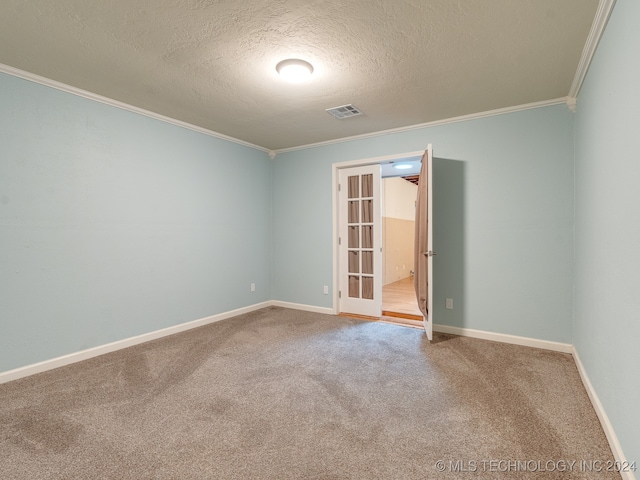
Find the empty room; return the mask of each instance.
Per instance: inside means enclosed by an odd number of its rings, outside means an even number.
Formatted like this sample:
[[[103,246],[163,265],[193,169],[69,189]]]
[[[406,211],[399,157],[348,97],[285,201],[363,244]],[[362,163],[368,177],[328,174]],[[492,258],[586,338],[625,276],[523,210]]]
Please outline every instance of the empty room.
[[[640,126],[640,3],[635,0],[372,0],[307,2],[300,0],[137,0],[89,1],[3,0],[0,18],[0,479],[226,479],[635,478],[640,455],[640,345],[640,219],[640,159],[637,139]],[[389,307],[389,294],[401,299],[402,307]]]

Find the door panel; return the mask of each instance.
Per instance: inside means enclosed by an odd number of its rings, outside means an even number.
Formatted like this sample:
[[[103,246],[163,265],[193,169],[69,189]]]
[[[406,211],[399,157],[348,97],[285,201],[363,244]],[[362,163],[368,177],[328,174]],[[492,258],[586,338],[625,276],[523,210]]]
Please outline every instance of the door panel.
[[[339,177],[339,312],[349,313],[380,318],[382,303],[382,263],[381,198],[380,165],[368,165],[368,166],[340,169]]]
[[[430,144],[427,150],[427,223],[428,260],[427,265],[427,280],[428,286],[427,305],[428,315],[424,320],[424,326],[427,337],[432,341],[432,330],[434,317],[433,298],[433,265],[435,252],[433,250],[433,173],[432,148]]]
[[[433,310],[433,258],[435,254],[433,250],[433,183],[432,152],[430,144],[422,159],[422,164],[419,181],[416,205],[415,267],[415,275],[414,280],[418,306],[423,314],[425,332],[428,338],[432,340]]]

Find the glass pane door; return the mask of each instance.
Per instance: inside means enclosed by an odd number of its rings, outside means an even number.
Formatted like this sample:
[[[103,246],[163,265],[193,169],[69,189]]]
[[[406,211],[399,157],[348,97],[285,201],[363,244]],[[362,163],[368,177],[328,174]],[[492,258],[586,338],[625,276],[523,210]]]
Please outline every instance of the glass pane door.
[[[379,302],[381,308],[381,258],[380,165],[345,169],[341,174],[341,191],[342,211],[345,219],[341,223],[341,238],[344,237],[344,244],[341,240],[341,255],[343,259],[341,273],[341,294],[347,297],[348,301],[341,302],[341,310],[351,313],[365,314],[362,309],[380,316],[376,306]],[[359,305],[357,300],[368,301],[366,306]],[[343,305],[349,305],[347,310],[342,309]]]
[[[348,199],[349,204],[348,213],[348,228],[350,232],[348,250],[349,266],[348,270],[349,278],[349,297],[353,298],[374,299],[373,280],[374,275],[373,254],[373,235],[374,231],[373,218],[373,174],[364,175],[352,175],[348,177]]]

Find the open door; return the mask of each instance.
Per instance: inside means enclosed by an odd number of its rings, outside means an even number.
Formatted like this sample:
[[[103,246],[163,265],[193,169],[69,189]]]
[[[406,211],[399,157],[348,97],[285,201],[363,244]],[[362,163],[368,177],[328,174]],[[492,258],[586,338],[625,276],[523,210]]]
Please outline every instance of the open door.
[[[376,164],[359,167],[339,169],[339,284],[339,312],[379,318],[382,311],[382,255],[381,186],[381,165]]]
[[[424,328],[428,339],[432,341],[433,311],[433,257],[435,253],[433,249],[433,186],[432,148],[430,144],[423,155],[416,202],[415,243],[415,270],[414,283],[418,305],[423,315]]]

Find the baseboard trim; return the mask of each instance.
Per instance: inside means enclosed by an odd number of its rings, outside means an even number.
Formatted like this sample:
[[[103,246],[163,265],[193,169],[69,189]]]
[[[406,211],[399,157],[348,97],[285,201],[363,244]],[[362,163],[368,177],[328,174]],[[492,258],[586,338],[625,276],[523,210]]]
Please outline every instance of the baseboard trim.
[[[444,333],[493,341],[550,350],[565,353],[573,353],[573,349],[572,345],[563,343],[550,341],[518,336],[458,327],[444,325],[434,324],[433,329],[434,332]]]
[[[108,353],[185,331],[202,326],[261,309],[270,306],[271,302],[268,301],[229,311],[181,324],[132,337],[51,359],[0,373],[0,384],[15,380],[99,356]]]
[[[99,356],[108,353],[206,325],[271,306],[286,308],[330,315],[334,315],[333,309],[329,308],[279,301],[267,301],[203,318],[92,348],[0,373],[0,384],[8,382]],[[573,345],[562,343],[458,327],[434,324],[432,329],[436,332],[488,340],[543,349],[572,354],[584,386],[599,419],[613,454],[617,462],[624,463],[626,460],[618,439],[598,396],[591,383],[577,351]],[[621,472],[623,480],[635,480],[634,472]]]
[[[593,407],[599,419],[615,459],[619,464],[625,464],[626,458],[623,452],[617,436],[600,400],[592,385],[575,347],[572,347],[572,354],[584,386],[591,401]],[[628,480],[635,480],[635,474],[632,471],[620,472],[623,479]]]
[[[334,315],[334,312],[332,308],[314,306],[310,305],[293,303],[273,300],[274,301],[268,302],[271,306],[275,306],[279,307],[305,311],[323,314]]]
[[[433,332],[445,333],[488,340],[549,350],[571,354],[574,360],[584,386],[599,420],[615,459],[621,464],[625,464],[626,458],[613,427],[591,383],[574,345],[562,343],[517,336],[450,326],[433,324]],[[621,472],[623,480],[636,480],[635,474],[631,471]]]

